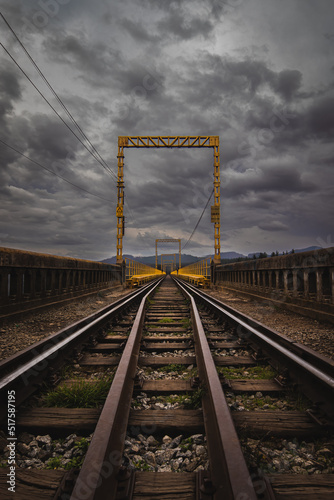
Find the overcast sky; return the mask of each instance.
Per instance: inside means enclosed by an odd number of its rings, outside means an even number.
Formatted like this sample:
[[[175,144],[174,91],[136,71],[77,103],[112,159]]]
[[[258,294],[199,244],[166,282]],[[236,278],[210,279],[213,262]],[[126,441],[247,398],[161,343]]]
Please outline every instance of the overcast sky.
[[[1,11],[82,129],[112,170],[117,173],[117,140],[119,135],[219,135],[221,148],[221,250],[248,253],[254,251],[280,251],[311,246],[333,246],[334,114],[334,4],[332,0],[102,0],[0,0]],[[0,246],[92,259],[103,259],[116,254],[116,185],[114,176],[95,160],[46,103],[0,45],[0,139],[35,161],[88,192],[80,190],[0,143]],[[195,227],[213,187],[213,155],[211,149],[125,149],[126,230],[122,252],[137,255],[154,255],[156,238],[181,238],[184,246]],[[45,84],[4,22],[0,18],[1,42],[66,122],[70,123],[60,105]],[[213,253],[214,241],[209,206],[196,232],[184,251],[199,256]]]

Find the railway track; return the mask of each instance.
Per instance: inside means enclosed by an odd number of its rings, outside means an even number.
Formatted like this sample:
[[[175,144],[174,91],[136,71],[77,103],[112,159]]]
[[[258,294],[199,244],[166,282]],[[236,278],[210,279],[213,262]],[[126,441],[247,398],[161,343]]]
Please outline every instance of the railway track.
[[[294,438],[330,441],[333,427],[333,363],[327,359],[225,306],[187,284],[167,278],[146,286],[91,318],[77,324],[29,350],[0,364],[3,374],[1,385],[3,391],[16,390],[18,401],[23,404],[17,420],[17,431],[36,438],[43,452],[43,434],[55,456],[56,448],[64,450],[58,440],[55,448],[45,437],[56,438],[67,436],[65,442],[90,442],[80,471],[16,469],[18,485],[16,498],[91,499],[208,499],[309,498],[332,499],[334,483],[333,474],[274,474],[253,466],[255,451],[249,452],[249,441],[259,443],[274,439]],[[102,408],[69,408],[40,406],[45,394],[27,402],[27,396],[33,394],[43,378],[49,376],[52,363],[51,380],[70,389],[81,384],[79,377],[89,386],[106,377],[111,387]],[[309,406],[302,410],[278,409],[282,392],[292,398],[298,389],[311,399]],[[67,356],[76,357],[71,371],[59,378],[58,372]],[[6,477],[2,473],[0,490],[2,498],[7,498]],[[250,378],[251,373],[271,373],[270,379]],[[40,368],[32,365],[37,354]],[[269,408],[256,408],[265,402]],[[45,463],[56,458],[50,456]],[[34,446],[29,443],[30,453]]]

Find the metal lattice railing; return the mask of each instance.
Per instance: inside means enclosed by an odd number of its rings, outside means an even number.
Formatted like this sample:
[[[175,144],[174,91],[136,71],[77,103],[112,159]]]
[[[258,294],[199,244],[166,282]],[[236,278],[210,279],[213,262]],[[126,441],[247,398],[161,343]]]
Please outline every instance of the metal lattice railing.
[[[130,279],[134,276],[153,275],[161,275],[165,274],[165,273],[157,269],[128,258],[125,258],[126,268],[126,280]]]
[[[172,275],[173,274],[197,276],[201,276],[210,279],[211,273],[211,265],[212,259],[213,258],[209,257],[202,260],[181,268],[177,271],[173,271]]]

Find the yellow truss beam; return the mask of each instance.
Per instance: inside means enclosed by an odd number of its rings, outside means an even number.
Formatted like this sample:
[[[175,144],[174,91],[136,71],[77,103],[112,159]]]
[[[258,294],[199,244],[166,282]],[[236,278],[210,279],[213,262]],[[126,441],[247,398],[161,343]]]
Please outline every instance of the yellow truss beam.
[[[177,148],[186,147],[210,147],[219,146],[219,136],[119,136],[118,141],[118,147],[133,147],[137,148],[142,147],[142,148],[155,147],[179,147]]]
[[[215,249],[214,260],[216,263],[220,262],[220,165],[219,136],[118,136],[118,162],[117,203],[116,213],[117,219],[117,263],[122,263],[122,243],[124,232],[124,216],[123,212],[124,202],[124,148],[149,148],[153,147],[158,148],[163,147],[172,148],[209,147],[213,148],[214,158],[214,204],[211,211],[211,220],[214,224],[214,231]],[[156,248],[156,268],[157,266],[157,246]]]

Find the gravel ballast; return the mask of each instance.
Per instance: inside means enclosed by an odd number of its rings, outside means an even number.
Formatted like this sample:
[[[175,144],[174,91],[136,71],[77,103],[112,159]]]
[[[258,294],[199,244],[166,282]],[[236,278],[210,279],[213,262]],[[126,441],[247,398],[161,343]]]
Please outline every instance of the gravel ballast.
[[[275,330],[284,335],[303,344],[328,357],[334,360],[334,325],[324,322],[317,321],[299,314],[284,310],[280,310],[268,302],[260,302],[253,299],[238,296],[238,294],[231,291],[217,290],[205,290],[205,292],[241,312],[253,318],[268,327]]]
[[[0,360],[10,356],[34,343],[39,341],[81,319],[116,301],[123,296],[128,294],[129,290],[123,289],[123,287],[118,287],[107,291],[98,292],[93,296],[84,300],[55,308],[50,307],[42,312],[34,313],[29,313],[16,319],[5,319],[0,325]]]

